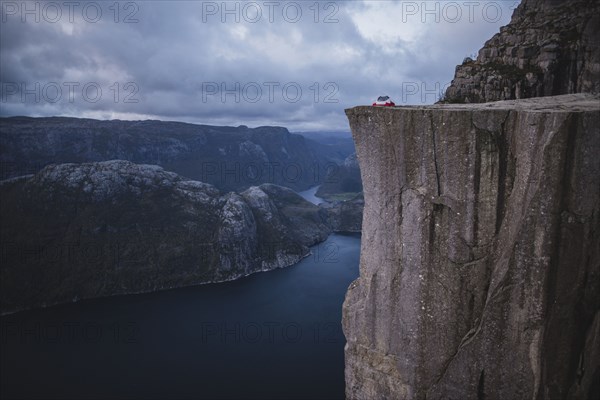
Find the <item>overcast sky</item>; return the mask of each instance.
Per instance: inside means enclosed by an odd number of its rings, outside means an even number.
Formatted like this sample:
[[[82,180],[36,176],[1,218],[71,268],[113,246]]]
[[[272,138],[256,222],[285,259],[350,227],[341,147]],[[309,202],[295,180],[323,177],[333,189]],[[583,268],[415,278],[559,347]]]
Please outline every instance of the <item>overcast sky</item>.
[[[455,67],[467,56],[474,55],[491,36],[508,23],[518,1],[369,1],[314,1],[202,2],[198,1],[72,2],[43,2],[2,1],[2,19],[0,27],[0,49],[1,115],[51,116],[56,115],[105,119],[161,119],[220,125],[280,125],[295,131],[349,129],[343,108],[372,103],[378,95],[388,94],[398,104],[432,104],[452,78]]]

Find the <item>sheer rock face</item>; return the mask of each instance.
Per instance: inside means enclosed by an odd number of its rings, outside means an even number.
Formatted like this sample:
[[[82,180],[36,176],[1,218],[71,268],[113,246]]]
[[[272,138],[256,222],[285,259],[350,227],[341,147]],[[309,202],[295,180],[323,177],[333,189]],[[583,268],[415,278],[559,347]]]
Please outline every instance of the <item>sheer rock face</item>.
[[[348,399],[518,399],[599,398],[600,366],[600,98],[579,94],[483,104],[390,108],[358,107],[346,110],[356,145],[364,188],[365,205],[359,278],[350,286],[343,306],[343,325],[346,338],[346,393]]]
[[[465,59],[462,65],[457,66],[451,86],[447,89],[444,101],[452,103],[474,103],[585,92],[600,93],[600,0],[523,0],[514,13],[511,22],[485,43],[476,60]]]
[[[268,184],[250,188],[240,195],[233,193],[223,194],[211,185],[187,179],[154,165],[142,165],[120,160],[94,163],[50,165],[35,175],[0,182],[0,239],[2,254],[0,266],[0,312],[5,313],[86,298],[141,292],[235,279],[256,272],[292,265],[309,253],[309,246],[325,240],[330,230],[320,208],[306,201],[290,189]],[[291,206],[297,212],[292,218]]]

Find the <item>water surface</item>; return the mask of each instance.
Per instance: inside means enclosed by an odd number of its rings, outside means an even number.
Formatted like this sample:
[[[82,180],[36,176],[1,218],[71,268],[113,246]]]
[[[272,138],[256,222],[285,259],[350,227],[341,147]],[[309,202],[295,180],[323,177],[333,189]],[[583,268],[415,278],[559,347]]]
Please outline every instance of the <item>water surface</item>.
[[[308,201],[316,205],[318,205],[322,203],[325,203],[325,200],[315,195],[320,186],[321,185],[318,185],[301,192],[298,192],[298,194]]]
[[[279,398],[340,398],[344,397],[343,356],[344,337],[341,330],[341,307],[348,284],[358,276],[360,236],[332,234],[328,240],[313,248],[313,254],[292,267],[256,274],[231,282],[198,286],[146,294],[96,299],[1,317],[1,397],[40,398]]]

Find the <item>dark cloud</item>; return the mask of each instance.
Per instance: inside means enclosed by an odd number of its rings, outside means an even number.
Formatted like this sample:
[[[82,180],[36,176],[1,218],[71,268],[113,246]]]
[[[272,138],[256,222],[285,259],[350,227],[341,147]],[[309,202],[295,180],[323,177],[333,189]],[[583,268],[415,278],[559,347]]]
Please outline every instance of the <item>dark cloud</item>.
[[[420,10],[424,2],[367,1],[320,2],[318,16],[313,2],[278,2],[269,21],[269,2],[228,2],[228,10],[238,9],[239,24],[235,14],[225,14],[221,2],[148,1],[133,2],[82,2],[75,8],[70,22],[67,5],[59,1],[63,14],[57,21],[51,7],[44,11],[45,2],[2,2],[2,23],[0,29],[0,78],[2,85],[1,115],[64,115],[103,118],[138,119],[169,119],[212,124],[283,125],[295,130],[328,129],[348,129],[343,109],[358,104],[370,104],[378,94],[388,94],[401,104],[431,103],[437,100],[435,90],[450,81],[456,64],[475,51],[508,20],[516,2],[482,2],[470,18],[466,14],[458,19],[446,9],[448,2],[427,2],[428,10]],[[500,9],[503,15],[496,20],[480,13],[487,3],[490,10]],[[26,15],[27,21],[22,23],[22,11],[34,9],[39,4],[37,23],[35,13]],[[464,3],[456,2],[464,15],[468,10]],[[98,6],[103,15],[93,22]],[[262,12],[261,18],[255,23],[256,9]],[[296,19],[297,4],[302,14]],[[63,93],[58,97],[56,85]],[[22,96],[21,89],[29,90]]]

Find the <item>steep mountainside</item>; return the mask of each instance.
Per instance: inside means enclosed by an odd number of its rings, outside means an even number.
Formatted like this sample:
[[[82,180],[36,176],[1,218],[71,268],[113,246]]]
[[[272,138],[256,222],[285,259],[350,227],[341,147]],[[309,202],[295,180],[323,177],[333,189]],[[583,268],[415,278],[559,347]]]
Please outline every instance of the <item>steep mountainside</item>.
[[[92,297],[141,292],[233,279],[255,272],[288,266],[297,262],[309,253],[309,246],[326,239],[330,231],[324,211],[303,199],[290,189],[268,184],[249,188],[240,195],[233,193],[223,194],[211,185],[187,179],[154,165],[138,165],[123,160],[93,163],[50,165],[35,175],[0,182],[0,242],[2,246],[2,261],[0,265],[0,287],[1,313]]]
[[[295,134],[290,134],[287,129],[279,127],[261,127],[252,129],[244,126],[234,127],[222,127],[158,121],[105,121],[61,117],[43,118],[13,117],[0,119],[0,180],[37,172],[48,164],[92,162],[119,159],[146,164],[156,164],[189,178],[211,184],[224,191],[237,191],[265,183],[272,183],[298,190],[304,190],[319,183],[325,176],[328,165],[343,160],[336,150]]]
[[[457,66],[454,80],[446,92],[444,101],[452,103],[472,103],[586,92],[600,93],[600,0],[523,0],[514,12],[511,22],[485,43],[476,60],[465,59],[462,65]]]
[[[346,338],[346,393],[348,399],[600,399],[600,97],[579,94],[482,104],[391,108],[359,107],[346,110],[356,144],[364,188],[365,204],[359,279],[350,286],[344,305],[343,325]]]

